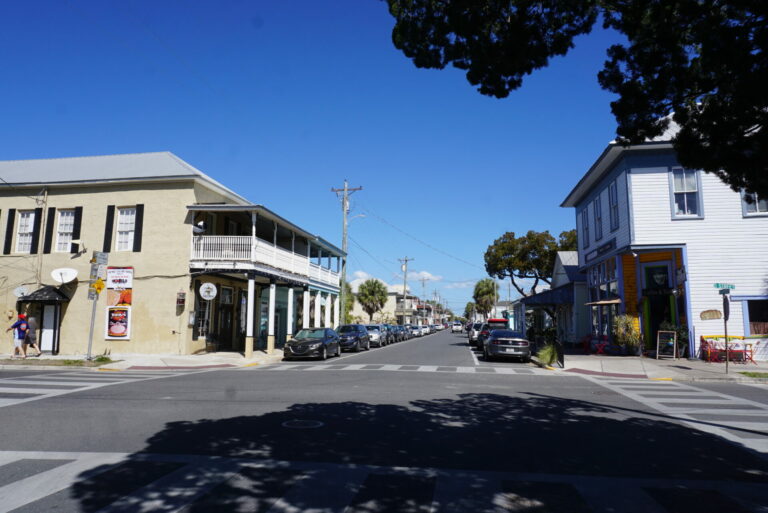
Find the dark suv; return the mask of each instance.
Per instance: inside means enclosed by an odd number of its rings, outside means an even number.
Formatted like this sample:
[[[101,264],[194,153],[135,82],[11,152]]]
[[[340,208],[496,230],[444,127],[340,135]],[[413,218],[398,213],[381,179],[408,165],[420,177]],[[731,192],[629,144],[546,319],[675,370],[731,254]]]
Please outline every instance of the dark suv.
[[[340,346],[342,350],[358,352],[362,349],[369,350],[370,348],[370,336],[365,326],[357,324],[349,324],[347,325],[342,325],[337,329],[340,339]]]
[[[491,331],[497,329],[508,329],[508,321],[502,318],[498,319],[491,318],[483,323],[480,329],[477,337],[476,346],[478,350],[483,351],[484,347],[484,342],[489,336]]]

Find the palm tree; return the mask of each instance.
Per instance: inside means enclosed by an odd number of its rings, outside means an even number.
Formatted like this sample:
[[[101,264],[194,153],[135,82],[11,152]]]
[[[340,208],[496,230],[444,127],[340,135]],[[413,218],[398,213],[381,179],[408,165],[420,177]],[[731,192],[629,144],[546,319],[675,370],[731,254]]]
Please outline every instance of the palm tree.
[[[471,302],[467,302],[465,308],[464,313],[464,317],[469,320],[473,320],[473,315],[476,310],[476,306],[475,303]]]
[[[489,314],[499,298],[497,285],[490,277],[477,282],[474,289],[473,297],[478,312],[485,316]]]
[[[369,279],[360,285],[357,296],[357,300],[361,305],[363,309],[369,316],[369,322],[373,322],[373,315],[377,312],[382,309],[387,300],[388,294],[387,287],[381,281],[374,279]]]

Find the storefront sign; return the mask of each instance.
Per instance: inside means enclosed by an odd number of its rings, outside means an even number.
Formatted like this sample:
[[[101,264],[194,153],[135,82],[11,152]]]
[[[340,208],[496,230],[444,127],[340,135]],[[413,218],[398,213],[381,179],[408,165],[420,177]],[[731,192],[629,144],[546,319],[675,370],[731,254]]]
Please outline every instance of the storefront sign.
[[[132,288],[134,271],[133,267],[108,267],[106,271],[107,304],[106,315],[105,338],[112,340],[129,340],[131,335],[132,313]]]
[[[610,252],[616,248],[616,239],[613,239],[598,247],[585,255],[585,261],[589,262],[593,260]]]
[[[217,293],[217,287],[212,283],[208,282],[202,284],[199,290],[200,295],[204,300],[208,301],[212,300],[216,297]]]
[[[721,311],[717,310],[705,310],[700,313],[700,319],[703,320],[714,320],[721,319],[722,315]]]

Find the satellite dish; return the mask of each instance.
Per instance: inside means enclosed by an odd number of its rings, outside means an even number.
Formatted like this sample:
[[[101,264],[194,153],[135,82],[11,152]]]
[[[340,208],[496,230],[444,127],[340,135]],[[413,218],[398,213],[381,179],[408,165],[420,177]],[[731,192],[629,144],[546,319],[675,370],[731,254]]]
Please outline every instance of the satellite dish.
[[[207,225],[204,221],[200,221],[194,225],[193,226],[193,232],[196,234],[200,234],[204,233],[207,229]]]
[[[20,298],[24,296],[28,295],[28,290],[23,286],[19,286],[13,290],[13,293],[15,297]]]
[[[63,284],[73,281],[77,277],[78,273],[77,269],[67,268],[58,268],[51,271],[51,275],[54,280],[58,283]]]

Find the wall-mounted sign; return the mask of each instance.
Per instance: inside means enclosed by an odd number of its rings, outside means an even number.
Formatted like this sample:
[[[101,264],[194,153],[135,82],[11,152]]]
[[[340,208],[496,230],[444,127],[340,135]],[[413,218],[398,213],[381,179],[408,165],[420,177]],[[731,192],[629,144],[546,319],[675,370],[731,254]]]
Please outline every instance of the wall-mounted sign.
[[[199,290],[200,295],[204,300],[208,301],[212,300],[216,297],[217,293],[216,286],[212,283],[208,282],[202,284]]]
[[[132,313],[132,287],[134,271],[133,267],[107,267],[106,272],[107,304],[106,315],[105,338],[111,340],[128,340],[131,336]]]
[[[700,320],[716,320],[722,318],[722,312],[718,310],[705,310],[700,313]]]
[[[616,240],[615,238],[596,248],[590,252],[585,255],[585,261],[589,262],[595,259],[608,253],[616,248]]]
[[[718,289],[734,289],[736,288],[734,284],[726,283],[714,283],[713,286]]]

